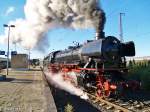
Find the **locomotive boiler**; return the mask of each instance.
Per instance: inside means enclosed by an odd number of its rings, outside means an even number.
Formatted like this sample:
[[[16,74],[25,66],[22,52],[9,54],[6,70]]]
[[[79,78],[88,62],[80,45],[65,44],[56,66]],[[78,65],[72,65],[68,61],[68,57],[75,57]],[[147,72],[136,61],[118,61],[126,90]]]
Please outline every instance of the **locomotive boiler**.
[[[124,76],[127,72],[126,61],[125,57],[130,56],[135,56],[135,48],[134,43],[133,41],[127,42],[124,43],[119,41],[116,37],[112,36],[105,37],[103,32],[102,31],[103,35],[101,35],[97,34],[96,40],[89,40],[85,43],[81,45],[71,46],[68,47],[68,49],[57,51],[51,52],[48,56],[44,58],[44,66],[47,66],[50,70],[50,71],[55,73],[57,72],[61,72],[65,74],[71,72],[75,72],[76,74],[77,80],[77,84],[78,86],[82,86],[85,90],[89,91],[95,91],[97,95],[102,96],[109,96],[119,90],[125,87],[127,84],[124,78]]]

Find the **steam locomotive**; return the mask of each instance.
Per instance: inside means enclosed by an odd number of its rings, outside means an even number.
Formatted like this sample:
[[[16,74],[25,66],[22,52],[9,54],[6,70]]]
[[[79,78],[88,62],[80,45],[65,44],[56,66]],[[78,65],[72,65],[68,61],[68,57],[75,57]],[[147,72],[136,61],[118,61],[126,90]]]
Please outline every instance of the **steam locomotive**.
[[[124,76],[127,74],[128,70],[126,66],[126,56],[135,56],[135,46],[133,41],[126,42],[124,43],[118,40],[116,37],[112,36],[105,37],[104,35],[100,35],[96,34],[96,40],[89,40],[85,43],[81,45],[79,43],[75,46],[69,46],[68,49],[57,51],[52,52],[45,57],[44,60],[44,66],[49,68],[50,72],[57,73],[57,72],[61,72],[65,75],[63,76],[71,78],[66,74],[71,72],[75,73],[77,78],[76,81],[76,85],[81,87],[85,90],[87,91],[91,91],[95,92],[98,96],[109,96],[112,94],[116,94],[116,91],[124,91],[122,90],[129,86]]]

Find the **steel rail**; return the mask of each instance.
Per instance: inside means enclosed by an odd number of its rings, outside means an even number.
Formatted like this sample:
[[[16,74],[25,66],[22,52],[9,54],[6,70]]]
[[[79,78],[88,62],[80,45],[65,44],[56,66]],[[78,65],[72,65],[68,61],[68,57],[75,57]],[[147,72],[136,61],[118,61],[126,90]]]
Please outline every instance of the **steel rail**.
[[[117,105],[108,101],[103,99],[104,98],[98,97],[96,96],[86,92],[88,96],[93,97],[91,98],[95,98],[96,102],[95,103],[100,101],[101,102],[113,107],[116,109],[121,111],[122,112],[133,112],[133,111],[128,109],[124,107],[122,107],[119,105]]]

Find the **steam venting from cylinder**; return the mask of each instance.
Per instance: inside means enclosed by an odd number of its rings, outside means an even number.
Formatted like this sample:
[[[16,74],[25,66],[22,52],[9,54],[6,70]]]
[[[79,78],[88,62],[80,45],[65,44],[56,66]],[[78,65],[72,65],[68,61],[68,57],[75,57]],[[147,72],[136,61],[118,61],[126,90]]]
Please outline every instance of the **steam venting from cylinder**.
[[[85,92],[80,88],[78,88],[73,84],[70,82],[63,79],[63,74],[61,73],[54,74],[49,72],[45,71],[45,74],[47,79],[49,83],[52,83],[50,84],[57,88],[64,90],[70,93],[71,94],[78,96],[82,99],[87,100],[89,98]],[[70,73],[69,75],[71,75]]]
[[[60,27],[76,29],[80,29],[95,28],[97,33],[96,39],[98,39],[102,37],[105,20],[105,14],[101,8],[98,0],[37,0],[27,0],[25,5],[24,8],[25,18],[19,18],[14,21],[10,21],[9,24],[13,24],[17,27],[11,29],[11,36],[10,38],[12,43],[15,42],[20,43],[23,47],[32,49],[33,48],[39,48],[43,51],[47,47],[48,43],[47,38],[47,32],[52,29]],[[6,33],[5,34],[0,36],[1,42],[6,42],[4,37],[7,37],[7,30],[5,31]]]

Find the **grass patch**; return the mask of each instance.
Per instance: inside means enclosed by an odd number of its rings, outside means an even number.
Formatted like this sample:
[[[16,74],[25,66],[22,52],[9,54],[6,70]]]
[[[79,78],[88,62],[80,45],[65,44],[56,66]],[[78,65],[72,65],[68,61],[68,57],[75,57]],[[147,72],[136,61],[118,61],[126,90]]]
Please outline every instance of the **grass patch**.
[[[130,79],[137,80],[141,82],[141,85],[142,89],[149,90],[150,90],[150,62],[145,60],[143,61],[138,61],[140,62],[131,61],[133,62],[130,61],[128,66],[129,70],[129,73],[128,78]]]
[[[65,108],[64,112],[74,112],[74,108],[69,102],[65,107]]]

